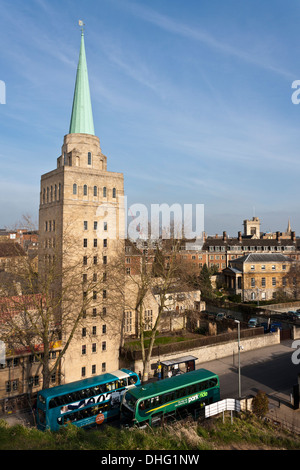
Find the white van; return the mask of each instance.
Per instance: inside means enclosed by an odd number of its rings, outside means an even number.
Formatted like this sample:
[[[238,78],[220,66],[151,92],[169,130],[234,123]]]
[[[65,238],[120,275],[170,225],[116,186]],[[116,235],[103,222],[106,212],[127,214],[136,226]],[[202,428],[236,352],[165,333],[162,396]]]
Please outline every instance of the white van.
[[[248,322],[248,327],[250,328],[254,328],[258,326],[258,319],[256,318],[250,318],[250,320]]]

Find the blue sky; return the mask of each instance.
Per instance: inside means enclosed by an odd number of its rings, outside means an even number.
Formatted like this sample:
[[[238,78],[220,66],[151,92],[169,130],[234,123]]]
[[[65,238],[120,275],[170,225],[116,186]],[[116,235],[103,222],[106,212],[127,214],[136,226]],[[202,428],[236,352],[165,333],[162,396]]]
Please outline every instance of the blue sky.
[[[300,1],[293,0],[187,0],[0,0],[1,30],[0,79],[6,84],[6,104],[0,104],[0,156],[1,162],[0,185],[0,227],[10,226],[27,214],[38,220],[40,175],[56,168],[56,160],[60,153],[64,135],[68,133],[80,42],[79,18],[85,22],[85,41],[96,136],[100,138],[102,151],[108,158],[108,170],[123,172],[128,203],[205,204],[205,231],[211,235],[225,230],[232,236],[242,229],[242,221],[255,215],[261,218],[263,231],[285,231],[289,217],[293,228],[300,234],[299,200],[300,142],[300,106],[291,102],[293,80],[300,80],[299,26],[300,22]]]

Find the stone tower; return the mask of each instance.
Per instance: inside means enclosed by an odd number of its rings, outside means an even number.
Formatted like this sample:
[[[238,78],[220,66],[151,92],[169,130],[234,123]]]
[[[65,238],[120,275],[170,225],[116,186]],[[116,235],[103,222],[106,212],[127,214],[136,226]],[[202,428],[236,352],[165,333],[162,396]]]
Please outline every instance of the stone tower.
[[[243,221],[244,227],[244,236],[250,236],[254,238],[260,238],[260,220],[258,217],[254,217],[250,220],[247,219]]]
[[[71,262],[81,270],[78,275],[83,279],[82,289],[78,289],[78,304],[84,293],[84,282],[89,281],[92,275],[95,279],[100,276],[105,280],[105,267],[117,251],[122,252],[123,242],[122,235],[124,189],[123,174],[107,171],[107,157],[102,153],[99,138],[95,135],[85,50],[84,35],[82,30],[80,51],[76,79],[69,133],[64,136],[61,154],[57,159],[57,168],[41,176],[40,193],[39,226],[39,277],[43,274],[55,257],[60,259],[62,271]],[[94,295],[94,301],[89,304],[78,327],[78,334],[73,338],[62,362],[62,382],[68,382],[118,369],[119,337],[118,333],[110,331],[106,320],[109,307],[105,304],[109,293],[109,280]],[[62,344],[68,339],[67,330],[62,336]],[[75,319],[77,302],[73,302]],[[59,287],[63,292],[64,286],[62,281]]]

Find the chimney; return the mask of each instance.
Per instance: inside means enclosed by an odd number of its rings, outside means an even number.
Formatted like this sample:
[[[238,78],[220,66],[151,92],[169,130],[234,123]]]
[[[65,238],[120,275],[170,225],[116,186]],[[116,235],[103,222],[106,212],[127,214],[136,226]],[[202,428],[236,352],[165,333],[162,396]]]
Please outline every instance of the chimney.
[[[241,241],[242,241],[242,235],[240,230],[238,233],[238,240]]]
[[[227,232],[225,231],[223,231],[223,239],[224,241],[227,240]]]
[[[280,232],[278,230],[276,233],[276,240],[279,240],[280,236]]]
[[[296,239],[295,231],[292,231],[291,233],[291,237],[292,241],[295,241]]]

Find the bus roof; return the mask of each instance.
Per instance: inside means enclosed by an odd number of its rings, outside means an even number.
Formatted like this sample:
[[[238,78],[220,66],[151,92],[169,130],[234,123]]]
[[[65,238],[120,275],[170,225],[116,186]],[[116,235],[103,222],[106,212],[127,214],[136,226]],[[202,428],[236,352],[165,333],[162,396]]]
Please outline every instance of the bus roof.
[[[217,377],[216,374],[206,369],[199,369],[190,372],[169,378],[164,379],[159,381],[146,384],[135,388],[130,390],[130,394],[137,399],[151,397],[165,392],[174,390],[179,388],[182,386],[195,383],[202,380],[206,380],[210,378]]]
[[[100,383],[104,383],[119,379],[125,378],[129,376],[135,374],[131,371],[126,369],[122,369],[109,373],[107,373],[76,381],[52,387],[48,389],[41,390],[38,393],[43,395],[46,398],[57,396],[68,393],[70,393],[75,390],[78,390],[91,387],[96,385]]]

